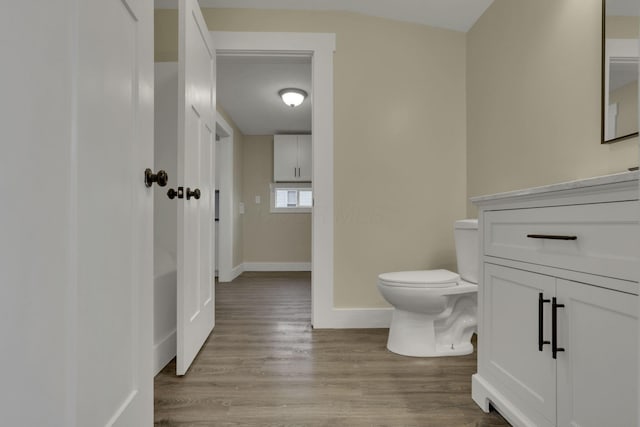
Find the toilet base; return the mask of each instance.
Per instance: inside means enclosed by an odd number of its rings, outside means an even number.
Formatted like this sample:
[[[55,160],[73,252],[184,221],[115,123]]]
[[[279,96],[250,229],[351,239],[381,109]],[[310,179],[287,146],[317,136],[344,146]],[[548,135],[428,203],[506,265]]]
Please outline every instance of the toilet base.
[[[472,335],[475,331],[475,325],[468,324],[463,333],[459,335],[453,342],[449,339],[439,341],[436,336],[436,328],[434,323],[438,321],[439,316],[429,315],[400,310],[396,308],[393,313],[387,344],[387,349],[394,353],[406,356],[417,357],[437,357],[466,355],[473,352],[473,346],[470,340]]]
[[[386,348],[391,352],[401,355],[413,357],[435,357],[458,356],[467,355],[473,353],[473,344],[468,343],[457,346],[453,349],[451,347],[441,346],[437,346],[433,351],[423,352],[417,352],[401,347],[403,346],[396,347],[388,343]]]

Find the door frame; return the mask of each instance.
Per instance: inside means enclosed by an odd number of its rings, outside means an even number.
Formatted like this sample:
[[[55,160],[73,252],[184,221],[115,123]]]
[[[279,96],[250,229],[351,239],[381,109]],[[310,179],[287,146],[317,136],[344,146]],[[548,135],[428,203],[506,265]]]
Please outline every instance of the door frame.
[[[218,185],[219,193],[219,205],[218,210],[219,214],[217,239],[218,239],[217,261],[218,279],[221,282],[228,282],[233,280],[233,255],[234,251],[233,220],[233,209],[234,205],[233,192],[234,179],[233,175],[234,155],[233,157],[234,148],[233,143],[234,137],[234,133],[233,129],[219,112],[217,112],[216,119],[216,135],[220,135],[220,140],[215,143],[216,168],[220,170],[218,170],[219,181]]]
[[[335,51],[335,33],[296,33],[211,31],[217,54],[261,55],[306,54],[312,57],[312,88],[311,92],[312,110],[312,184],[314,203],[312,214],[312,263],[311,286],[312,309],[311,322],[314,328],[324,328],[335,327],[335,321],[332,317],[333,313],[334,275],[334,202],[333,151],[334,147],[333,74],[333,55]]]

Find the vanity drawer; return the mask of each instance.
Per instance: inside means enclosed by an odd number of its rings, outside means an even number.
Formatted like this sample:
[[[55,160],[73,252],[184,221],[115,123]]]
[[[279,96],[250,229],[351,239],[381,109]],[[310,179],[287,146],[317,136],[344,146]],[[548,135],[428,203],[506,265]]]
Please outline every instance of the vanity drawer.
[[[492,256],[594,274],[626,280],[637,281],[639,276],[640,228],[638,220],[640,216],[639,203],[636,201],[610,203],[491,211],[484,211],[484,254]]]

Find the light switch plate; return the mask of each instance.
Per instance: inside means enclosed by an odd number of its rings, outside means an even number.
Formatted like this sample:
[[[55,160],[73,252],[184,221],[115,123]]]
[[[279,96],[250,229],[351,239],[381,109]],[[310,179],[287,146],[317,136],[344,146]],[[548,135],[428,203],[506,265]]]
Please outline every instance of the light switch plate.
[[[240,202],[239,205],[239,214],[244,214],[245,212],[245,206],[243,202]]]
[[[261,202],[261,196],[257,195],[255,197],[255,202],[256,204],[260,204]]]

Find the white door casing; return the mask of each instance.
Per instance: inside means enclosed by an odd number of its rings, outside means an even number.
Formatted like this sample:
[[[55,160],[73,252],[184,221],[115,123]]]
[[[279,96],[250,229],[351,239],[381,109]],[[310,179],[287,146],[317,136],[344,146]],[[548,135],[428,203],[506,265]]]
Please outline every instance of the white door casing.
[[[218,268],[218,282],[228,282],[236,278],[233,274],[234,232],[235,223],[234,218],[234,188],[233,165],[234,165],[233,128],[229,125],[221,114],[217,112],[216,127],[216,132],[220,136],[220,140],[216,144],[216,167],[220,178],[219,182],[216,183],[220,191],[218,213],[219,211],[219,234],[215,236],[219,243],[217,252]]]
[[[314,328],[358,327],[372,327],[388,325],[389,316],[385,315],[383,319],[377,319],[377,324],[371,325],[370,310],[355,310],[334,308],[333,298],[334,292],[334,253],[333,148],[334,144],[333,127],[333,55],[335,51],[335,34],[325,33],[228,32],[221,31],[211,31],[219,55],[285,54],[302,55],[312,55],[312,87],[311,100],[313,104],[312,113],[312,174],[314,205],[312,215],[312,321]]]
[[[197,0],[180,1],[179,15],[178,164],[177,184],[184,187],[184,198],[178,200],[177,275],[178,282],[177,297],[177,375],[184,375],[214,327],[213,251],[214,233],[214,184],[215,103],[215,52]],[[190,196],[190,191],[200,190],[199,198]]]

